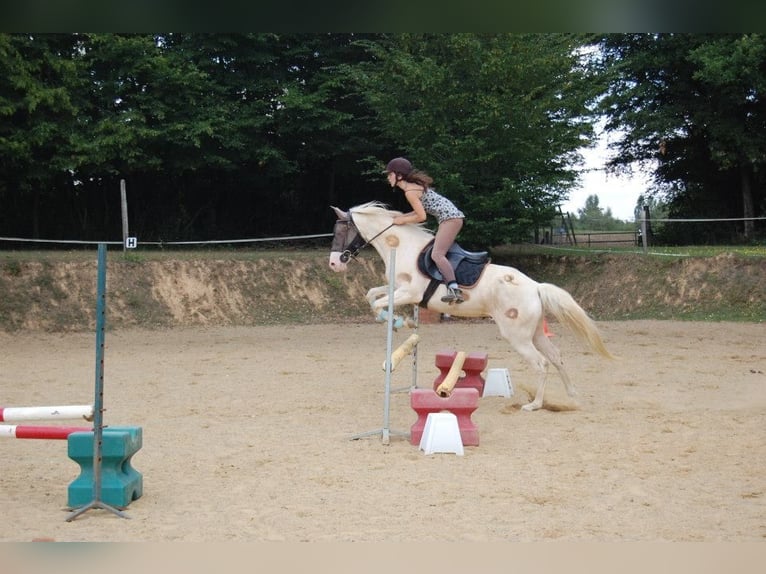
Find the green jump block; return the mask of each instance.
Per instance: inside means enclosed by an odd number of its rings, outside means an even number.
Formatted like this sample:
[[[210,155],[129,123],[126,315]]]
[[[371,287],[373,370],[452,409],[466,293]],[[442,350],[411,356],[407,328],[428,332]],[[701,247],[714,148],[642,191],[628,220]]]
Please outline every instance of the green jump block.
[[[119,509],[124,508],[143,494],[143,476],[131,466],[131,459],[142,446],[142,427],[124,426],[122,427],[105,427],[102,432],[101,483],[101,492],[100,501]],[[71,433],[68,438],[68,457],[80,465],[81,473],[68,487],[68,504],[70,508],[81,507],[93,501],[95,482],[93,461],[94,453],[94,431]]]

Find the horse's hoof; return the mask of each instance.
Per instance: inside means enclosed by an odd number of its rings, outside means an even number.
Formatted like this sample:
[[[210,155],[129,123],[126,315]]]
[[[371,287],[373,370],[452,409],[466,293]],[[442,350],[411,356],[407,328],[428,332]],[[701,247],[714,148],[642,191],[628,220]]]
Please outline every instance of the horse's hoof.
[[[404,318],[400,316],[394,315],[393,320],[393,329],[397,330],[403,327],[405,323]],[[388,310],[381,310],[375,318],[376,322],[386,322],[388,319]]]
[[[542,405],[540,405],[534,402],[521,406],[522,410],[530,412],[533,411],[540,409]]]

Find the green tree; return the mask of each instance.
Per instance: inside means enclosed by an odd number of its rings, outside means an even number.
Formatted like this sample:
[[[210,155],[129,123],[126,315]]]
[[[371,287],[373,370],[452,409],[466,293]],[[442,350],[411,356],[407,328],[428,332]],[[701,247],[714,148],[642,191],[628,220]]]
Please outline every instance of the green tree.
[[[210,110],[220,118],[222,133],[217,149],[226,150],[220,163],[225,172],[215,168],[220,162],[208,163],[207,169],[196,172],[190,185],[206,185],[213,188],[202,205],[206,214],[221,213],[217,220],[226,221],[229,232],[250,233],[274,230],[280,233],[316,232],[319,221],[330,222],[332,215],[328,206],[366,197],[360,182],[357,159],[379,151],[378,138],[370,136],[373,120],[363,100],[349,91],[340,69],[367,56],[354,42],[361,37],[353,34],[295,34],[249,33],[245,34],[171,34],[164,38],[169,50],[191,60],[209,79],[219,104]]]
[[[118,180],[127,179],[132,230],[142,239],[206,239],[325,230],[331,221],[330,202],[345,206],[376,198],[392,198],[380,175],[382,164],[393,155],[405,154],[434,175],[439,186],[470,214],[464,240],[481,247],[529,237],[537,222],[548,220],[576,180],[577,151],[592,135],[588,107],[600,88],[579,56],[580,37],[562,34],[291,34],[262,33],[234,34],[159,33],[151,34],[0,35],[0,154],[0,202],[9,209],[0,214],[5,229],[26,229],[13,214],[36,213],[35,236],[44,225],[44,236],[120,237]]]
[[[87,34],[81,40],[82,64],[89,76],[89,112],[80,148],[84,165],[91,165],[101,171],[125,175],[137,171],[173,170],[179,172],[211,166],[232,166],[223,153],[226,149],[226,111],[219,87],[212,82],[208,74],[182,51],[171,49],[167,36],[146,34]]]
[[[358,203],[369,199],[365,189],[358,195],[353,192],[359,188],[360,173],[364,168],[363,158],[372,155],[381,155],[386,148],[386,141],[378,136],[377,122],[363,97],[349,88],[346,70],[370,57],[360,44],[372,36],[361,34],[325,34],[282,35],[280,54],[284,67],[288,72],[279,98],[280,106],[276,117],[284,150],[297,168],[296,188],[302,192],[293,195],[293,208],[299,212],[332,214],[327,207],[354,201]]]
[[[610,88],[601,103],[601,109],[608,117],[607,130],[620,130],[624,137],[616,144],[617,153],[613,167],[630,166],[638,162],[656,162],[654,192],[667,195],[670,215],[754,217],[764,194],[766,158],[762,152],[766,145],[766,102],[763,97],[766,84],[766,37],[759,34],[614,34],[598,39],[603,54],[602,69]],[[754,227],[751,220],[743,226],[745,238],[752,239]]]
[[[549,220],[577,178],[572,168],[579,159],[578,149],[592,137],[588,105],[596,91],[578,57],[579,37],[560,34],[401,34],[386,36],[366,44],[374,58],[353,68],[353,77],[379,120],[381,135],[393,143],[392,153],[406,155],[435,178],[435,184],[470,214],[462,238],[476,245],[493,245],[529,237],[536,225]]]
[[[589,195],[586,199],[584,207],[577,210],[579,223],[582,228],[593,230],[602,230],[606,229],[605,223],[607,219],[612,217],[610,208],[604,209],[600,207],[600,201],[597,195]]]
[[[585,205],[577,210],[578,215],[574,222],[574,226],[579,230],[598,231],[620,231],[633,229],[634,225],[615,218],[612,213],[611,208],[601,208],[600,203],[599,195],[593,194],[587,197]]]
[[[3,210],[10,218],[29,217],[33,237],[39,237],[41,212],[61,190],[67,187],[68,175],[77,165],[71,156],[71,145],[79,112],[76,95],[79,76],[74,54],[74,40],[69,34],[0,34],[0,158],[0,192],[4,192]]]

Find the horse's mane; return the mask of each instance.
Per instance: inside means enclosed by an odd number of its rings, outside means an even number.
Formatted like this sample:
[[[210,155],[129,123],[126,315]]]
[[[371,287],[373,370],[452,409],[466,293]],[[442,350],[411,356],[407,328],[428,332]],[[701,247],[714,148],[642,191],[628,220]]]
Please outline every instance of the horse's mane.
[[[385,204],[376,200],[355,206],[348,210],[353,214],[359,214],[375,216],[387,216],[391,218],[402,215],[402,211],[392,210]],[[430,234],[434,232],[424,227],[424,223],[410,224],[409,226]]]
[[[402,212],[389,209],[387,205],[379,201],[371,201],[366,203],[350,208],[349,212],[355,213],[375,215],[380,214],[386,214],[392,217],[403,214]]]

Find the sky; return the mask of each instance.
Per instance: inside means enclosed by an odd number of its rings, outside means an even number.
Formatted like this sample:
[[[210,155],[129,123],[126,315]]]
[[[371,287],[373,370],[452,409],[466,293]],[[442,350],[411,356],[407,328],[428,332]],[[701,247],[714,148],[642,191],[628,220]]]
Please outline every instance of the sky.
[[[580,150],[585,160],[581,180],[581,185],[570,192],[568,201],[561,205],[562,212],[571,212],[573,217],[577,216],[578,210],[584,208],[587,198],[591,195],[597,195],[599,200],[599,206],[604,210],[611,208],[612,216],[616,219],[627,221],[635,221],[634,210],[639,195],[645,192],[648,187],[647,176],[637,173],[631,177],[612,175],[607,175],[604,168],[608,155],[606,136],[602,135],[596,147]]]

